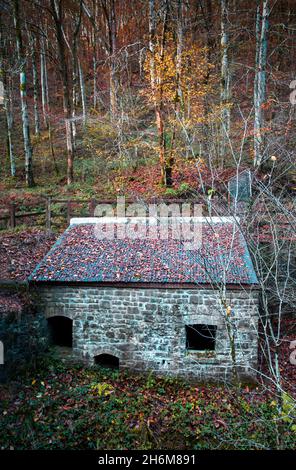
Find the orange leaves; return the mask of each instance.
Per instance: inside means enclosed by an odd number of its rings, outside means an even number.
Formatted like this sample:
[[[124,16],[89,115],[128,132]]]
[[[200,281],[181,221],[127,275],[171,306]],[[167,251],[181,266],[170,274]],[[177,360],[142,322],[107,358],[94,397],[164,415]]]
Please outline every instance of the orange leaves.
[[[178,107],[187,119],[192,119],[201,122],[205,120],[205,97],[214,92],[216,79],[214,75],[214,65],[209,62],[207,58],[207,48],[199,46],[195,44],[185,44],[181,53],[177,54],[177,45],[175,40],[171,34],[167,34],[165,42],[165,47],[163,51],[157,40],[153,55],[148,55],[144,67],[147,79],[151,80],[152,66],[153,68],[153,82],[150,89],[147,89],[146,94],[148,100],[155,104],[161,104],[165,106],[167,112],[172,112]]]

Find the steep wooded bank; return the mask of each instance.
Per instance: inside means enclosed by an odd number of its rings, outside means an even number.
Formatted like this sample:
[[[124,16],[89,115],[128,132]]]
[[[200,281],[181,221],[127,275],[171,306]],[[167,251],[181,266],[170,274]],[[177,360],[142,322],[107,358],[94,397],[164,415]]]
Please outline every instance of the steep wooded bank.
[[[37,3],[14,0],[11,4],[2,0],[0,18],[0,57],[1,79],[4,85],[4,106],[0,107],[2,176],[7,182],[3,189],[24,183],[29,187],[46,185],[49,180],[56,188],[66,185],[73,191],[73,184],[90,187],[97,191],[113,184],[115,175],[109,173],[116,170],[120,177],[126,170],[132,178],[135,169],[157,165],[159,189],[181,186],[175,175],[180,164],[199,170],[203,164],[210,170],[246,166],[268,173],[274,157],[291,182],[295,182],[295,171],[291,168],[294,156],[295,107],[289,101],[289,86],[296,73],[292,58],[295,51],[295,14],[292,1],[279,1],[272,5],[270,0],[245,2],[203,0],[199,2],[176,0],[136,0],[127,3],[115,0],[104,0],[98,2],[53,0]],[[6,180],[10,174],[14,180]]]

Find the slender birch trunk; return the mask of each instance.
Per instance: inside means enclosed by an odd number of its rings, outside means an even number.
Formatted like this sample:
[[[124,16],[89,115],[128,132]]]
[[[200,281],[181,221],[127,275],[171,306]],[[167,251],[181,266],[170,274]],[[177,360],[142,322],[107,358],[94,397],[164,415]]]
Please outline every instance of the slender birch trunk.
[[[77,132],[76,129],[76,109],[78,102],[78,75],[77,71],[78,67],[77,62],[77,41],[75,36],[73,43],[72,58],[72,119],[73,117],[72,121],[73,143],[75,149],[76,146],[76,136]]]
[[[87,122],[87,107],[86,100],[85,85],[83,71],[80,60],[78,58],[78,62],[79,78],[80,82],[81,98],[82,102],[83,118],[83,126],[85,129]]]
[[[97,107],[97,54],[96,37],[96,33],[94,30],[94,35],[93,54],[93,107],[95,111]]]
[[[258,1],[256,16],[256,55],[254,87],[254,111],[255,115],[254,120],[254,166],[258,167],[262,164],[264,149],[263,150],[264,142],[262,131],[264,124],[264,116],[262,106],[266,99],[266,75],[267,53],[268,40],[269,18],[269,5],[268,0],[264,0],[263,3],[261,27],[261,32],[260,29],[260,7]]]
[[[12,137],[13,127],[13,117],[11,103],[11,88],[7,79],[6,72],[0,68],[0,78],[3,84],[3,102],[5,113],[6,118],[7,134],[7,150],[10,163],[10,172],[12,177],[16,177],[16,169],[14,152],[13,145]]]
[[[97,9],[97,4],[94,0],[93,5],[94,17],[92,22],[93,28],[92,42],[93,52],[92,62],[93,66],[93,107],[95,111],[97,108],[97,92],[98,94],[97,87],[97,50],[98,40],[97,35],[98,33],[96,25]],[[84,5],[83,3],[83,7],[84,9]]]
[[[230,83],[229,50],[228,23],[228,0],[221,0],[221,50],[222,54],[221,63],[221,90],[220,94],[221,106],[221,130],[220,153],[220,165],[223,169],[227,149],[230,130],[230,97],[231,99]]]
[[[42,108],[44,123],[45,127],[48,132],[48,136],[50,149],[51,154],[54,165],[56,175],[59,176],[59,171],[57,163],[55,154],[53,141],[52,128],[50,118],[50,107],[48,87],[47,72],[46,58],[45,43],[43,37],[40,43],[41,47],[40,56],[40,62],[41,84],[41,92]]]
[[[40,43],[41,47],[40,54],[40,65],[41,87],[41,92],[42,110],[43,118],[45,127],[47,128],[48,126],[47,107],[48,103],[47,98],[48,95],[47,90],[47,81],[46,76],[47,72],[46,61],[45,48],[44,39],[42,38]]]
[[[26,62],[23,50],[22,38],[21,31],[19,11],[19,0],[14,0],[13,5],[13,15],[15,30],[16,38],[17,54],[19,63],[20,73],[20,89],[21,109],[23,133],[24,144],[25,160],[25,171],[26,183],[28,187],[34,186],[33,169],[33,162],[32,164],[33,152],[31,142],[28,110],[26,90],[27,81],[26,72]]]
[[[79,87],[79,83],[78,78],[79,74],[78,69],[77,46],[77,43],[73,46],[73,50],[72,79],[72,99],[74,115],[75,117],[76,107],[78,106],[79,102],[79,91],[78,93]]]
[[[26,23],[26,28],[28,40],[29,45],[31,53],[32,74],[33,80],[33,92],[34,112],[35,134],[38,138],[40,135],[40,122],[38,105],[39,91],[39,82],[37,68],[36,44],[36,36],[28,30],[28,26]]]
[[[110,0],[110,7],[109,30],[109,37],[110,59],[110,108],[111,120],[114,120],[117,114],[117,99],[118,83],[116,67],[116,55],[117,43],[116,22],[115,7],[114,0]]]
[[[82,17],[82,0],[80,0],[80,8],[78,17],[75,21],[75,27],[74,31],[73,38],[72,50],[70,50],[72,57],[72,115],[73,119],[72,123],[73,135],[73,144],[76,148],[76,133],[77,135],[75,118],[76,116],[76,109],[78,105],[79,99],[79,84],[78,79],[79,75],[78,62],[78,56],[77,52],[78,46],[78,40]]]
[[[9,158],[10,164],[10,172],[12,177],[16,177],[16,169],[15,160],[12,137],[13,127],[13,117],[12,98],[12,94],[11,77],[7,75],[5,68],[5,59],[7,58],[6,49],[6,40],[2,33],[1,23],[0,26],[0,50],[1,54],[0,59],[0,105],[2,103],[4,107],[6,121],[7,139],[7,153]]]
[[[35,135],[39,137],[40,135],[40,122],[38,105],[39,99],[39,82],[37,68],[36,45],[36,37],[31,38],[29,33],[29,42],[32,52],[31,58],[32,62],[32,66],[33,86],[34,110],[35,133]]]

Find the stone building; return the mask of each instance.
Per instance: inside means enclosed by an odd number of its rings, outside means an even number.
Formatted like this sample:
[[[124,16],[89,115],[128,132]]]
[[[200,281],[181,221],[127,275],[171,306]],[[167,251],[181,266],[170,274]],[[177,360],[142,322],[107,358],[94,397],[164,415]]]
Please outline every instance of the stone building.
[[[247,246],[242,234],[230,218],[203,218],[201,246],[197,249],[186,249],[184,240],[175,239],[169,230],[167,239],[134,238],[118,235],[119,222],[112,237],[97,237],[95,219],[72,219],[70,226],[62,235],[29,278],[31,288],[37,290],[38,308],[47,318],[54,343],[72,348],[73,355],[86,363],[130,369],[138,371],[149,370],[161,373],[190,377],[200,380],[222,380],[232,378],[234,353],[237,370],[242,379],[256,376],[257,363],[258,283]]]

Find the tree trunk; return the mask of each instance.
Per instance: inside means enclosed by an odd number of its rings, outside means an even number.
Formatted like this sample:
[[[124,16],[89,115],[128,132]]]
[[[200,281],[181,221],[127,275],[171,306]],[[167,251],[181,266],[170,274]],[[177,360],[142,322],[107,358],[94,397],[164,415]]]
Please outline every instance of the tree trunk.
[[[25,160],[25,171],[26,183],[28,187],[34,186],[33,170],[32,161],[33,153],[31,144],[30,133],[27,99],[26,90],[26,63],[25,56],[23,50],[21,30],[19,12],[19,0],[14,0],[13,7],[14,24],[15,28],[17,51],[18,58],[20,70],[20,87],[21,109],[22,123],[24,144]]]
[[[56,33],[59,55],[59,64],[63,87],[63,103],[66,135],[67,153],[67,185],[72,184],[74,177],[74,151],[73,138],[72,115],[69,87],[68,70],[65,48],[65,42],[63,34],[62,21],[62,1],[56,2],[51,0],[51,11],[55,24]]]
[[[98,2],[95,0],[91,3],[93,4],[93,12],[92,14],[83,1],[82,4],[82,8],[85,14],[92,24],[93,30],[92,44],[93,50],[93,61],[92,59],[93,65],[93,105],[94,111],[97,107],[98,98],[97,85],[97,69],[98,61],[97,63],[98,40],[98,33],[99,31],[97,25],[97,18]],[[105,46],[104,49],[105,51]]]
[[[176,119],[179,121],[183,119],[184,108],[183,93],[181,82],[182,68],[182,58],[184,46],[184,20],[183,9],[184,7],[183,0],[178,0],[177,5],[177,9],[176,16],[177,20],[176,29],[177,42],[176,49],[176,90],[174,110],[175,111]],[[174,150],[176,135],[176,120],[174,120],[172,135],[170,143],[170,147],[168,150],[169,154],[166,159],[166,185],[170,187],[172,184],[172,171],[174,164]]]
[[[55,169],[56,175],[59,175],[59,172],[56,160],[53,142],[52,129],[50,119],[50,107],[48,89],[47,73],[46,60],[45,47],[43,37],[41,40],[40,64],[41,72],[41,91],[42,105],[43,117],[46,130],[47,128],[51,155]]]
[[[78,57],[77,53],[79,33],[81,25],[82,15],[82,0],[80,0],[80,6],[78,18],[75,18],[75,27],[73,35],[73,40],[72,51],[70,51],[72,56],[72,119],[73,117],[72,123],[73,141],[74,149],[76,145],[76,108],[78,104],[79,100],[79,85],[78,78],[79,74],[78,65]]]
[[[7,148],[10,164],[11,177],[16,177],[16,172],[15,159],[13,147],[12,137],[13,125],[13,118],[11,106],[11,88],[9,85],[5,71],[0,69],[0,77],[3,81],[3,88],[4,108],[6,117],[7,133]]]
[[[161,184],[167,185],[166,184],[166,144],[165,139],[164,128],[163,111],[161,103],[160,105],[156,105],[155,110],[156,118],[156,122],[158,134],[159,148],[159,158],[161,170]]]
[[[156,22],[155,1],[153,0],[149,0],[149,42],[150,64],[150,79],[152,91],[155,95],[155,87],[156,83],[155,72],[155,60],[154,56],[155,52],[155,46],[154,41],[155,43],[156,27]]]
[[[152,93],[154,104],[159,146],[159,159],[161,171],[161,184],[170,187],[172,184],[172,168],[173,162],[171,156],[167,159],[167,147],[165,129],[163,93],[163,80],[162,75],[156,76],[155,63],[155,49],[156,29],[157,23],[156,21],[155,0],[149,0],[149,40],[150,62],[150,78]],[[165,46],[165,40],[167,24],[168,10],[168,4],[166,1],[165,6],[164,15],[162,28],[162,32],[160,52],[160,58],[162,62],[164,60]]]
[[[220,153],[220,166],[223,168],[228,145],[230,129],[230,107],[229,109],[231,95],[230,92],[230,79],[229,56],[228,20],[228,0],[221,0],[221,50],[222,54],[221,63],[221,92],[220,96],[221,102],[221,130]]]
[[[78,69],[77,60],[78,62],[77,55],[77,46],[76,41],[74,38],[72,61],[72,118],[73,144],[75,149],[76,145],[76,119],[75,121],[76,115],[76,109],[78,102]]]
[[[78,58],[78,62],[79,76],[80,82],[81,98],[82,102],[83,118],[83,126],[85,129],[87,122],[87,107],[86,100],[85,85],[83,72],[81,64],[79,59]]]
[[[44,124],[47,129],[48,127],[48,117],[47,113],[48,109],[47,110],[49,102],[48,104],[47,77],[47,71],[46,60],[45,47],[44,40],[45,39],[41,38],[40,45],[41,45],[40,58],[40,63],[41,85],[41,93],[42,109]]]
[[[110,5],[109,36],[110,58],[110,110],[111,120],[115,119],[117,112],[117,101],[118,83],[116,67],[116,57],[115,57],[117,46],[116,21],[114,0],[110,0]]]
[[[176,100],[177,106],[176,110],[178,114],[183,108],[183,96],[180,78],[181,78],[182,64],[182,57],[184,46],[184,29],[183,20],[184,22],[183,15],[183,0],[178,0],[177,9],[177,40],[176,63],[176,71],[177,93],[177,98]]]
[[[266,73],[267,53],[269,21],[269,9],[268,0],[264,0],[263,5],[261,28],[261,33],[260,30],[260,8],[259,3],[257,4],[256,25],[256,59],[255,68],[254,91],[254,110],[255,114],[254,121],[254,166],[258,167],[262,164],[264,149],[263,150],[264,141],[262,133],[262,129],[264,124],[264,118],[262,106],[266,99]]]
[[[33,87],[34,93],[34,111],[35,131],[35,135],[39,137],[40,135],[40,122],[38,106],[39,84],[37,68],[36,53],[36,39],[35,37],[33,38],[29,38],[30,47],[32,48],[32,54],[31,58],[32,62]]]
[[[97,56],[96,37],[96,33],[94,30],[94,35],[93,54],[93,107],[95,111],[97,107]]]

